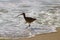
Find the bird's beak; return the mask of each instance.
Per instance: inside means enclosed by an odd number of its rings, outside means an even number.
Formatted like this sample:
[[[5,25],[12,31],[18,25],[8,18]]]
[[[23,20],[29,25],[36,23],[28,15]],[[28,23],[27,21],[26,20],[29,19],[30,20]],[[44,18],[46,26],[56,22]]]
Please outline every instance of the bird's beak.
[[[20,14],[15,17],[17,17],[23,14]]]

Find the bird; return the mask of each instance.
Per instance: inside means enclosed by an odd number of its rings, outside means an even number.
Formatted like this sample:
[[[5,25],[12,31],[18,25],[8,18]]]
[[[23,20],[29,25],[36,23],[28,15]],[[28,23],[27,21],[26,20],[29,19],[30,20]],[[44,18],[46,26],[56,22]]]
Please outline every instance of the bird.
[[[27,23],[29,24],[28,26],[30,27],[31,26],[29,25],[36,20],[36,18],[26,17],[25,13],[24,13],[20,14],[21,16],[22,14],[26,22]],[[19,15],[18,15],[18,16],[19,16]]]

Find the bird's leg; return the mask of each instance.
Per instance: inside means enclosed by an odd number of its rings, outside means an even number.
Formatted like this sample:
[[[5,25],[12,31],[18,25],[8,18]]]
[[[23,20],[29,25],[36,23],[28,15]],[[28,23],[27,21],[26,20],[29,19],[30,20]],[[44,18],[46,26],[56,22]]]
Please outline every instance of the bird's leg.
[[[29,26],[30,28],[30,23]]]
[[[26,28],[27,30],[30,26],[30,22],[29,24]]]

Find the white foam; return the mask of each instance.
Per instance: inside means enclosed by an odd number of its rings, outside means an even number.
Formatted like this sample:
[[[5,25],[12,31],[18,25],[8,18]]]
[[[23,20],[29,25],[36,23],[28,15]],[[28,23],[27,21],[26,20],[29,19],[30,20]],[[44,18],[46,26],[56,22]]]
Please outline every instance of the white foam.
[[[32,37],[32,34],[33,36],[38,34],[51,33],[51,32],[56,32],[56,27],[59,27],[60,26],[59,20],[60,20],[60,15],[59,15],[60,12],[58,11],[59,10],[59,8],[55,11],[55,14],[49,12],[53,11],[53,10],[47,12],[47,10],[53,8],[53,6],[46,6],[48,4],[50,5],[50,4],[58,3],[53,0],[53,1],[47,0],[47,1],[46,0],[44,1],[44,0],[34,0],[32,1],[32,0],[21,0],[22,1],[21,3],[17,2],[17,0],[15,0],[15,3],[14,0],[13,0],[13,2],[0,2],[0,9],[5,9],[6,10],[7,9],[8,12],[4,13],[4,11],[2,10],[2,12],[0,12],[0,35],[1,35],[1,37],[12,37],[13,39],[14,37]],[[22,15],[21,15],[19,17],[14,17],[22,13],[22,12],[26,12],[26,17],[32,17],[32,18],[36,18],[37,20],[35,22],[31,23],[31,26],[27,30],[26,27],[28,27],[28,24],[25,24],[25,21]],[[53,19],[54,16],[57,17],[57,19]],[[53,25],[53,22],[55,22],[55,24]],[[6,0],[6,1],[10,1],[10,0]],[[45,6],[41,6],[45,4]],[[2,0],[2,1],[4,1],[4,0]],[[0,0],[1,1],[1,0]],[[12,0],[11,1],[12,1]],[[19,0],[20,1],[20,0]],[[60,2],[60,1],[59,2]],[[17,2],[17,3],[16,2]],[[25,6],[25,7],[24,7]],[[1,10],[0,10],[1,11]]]

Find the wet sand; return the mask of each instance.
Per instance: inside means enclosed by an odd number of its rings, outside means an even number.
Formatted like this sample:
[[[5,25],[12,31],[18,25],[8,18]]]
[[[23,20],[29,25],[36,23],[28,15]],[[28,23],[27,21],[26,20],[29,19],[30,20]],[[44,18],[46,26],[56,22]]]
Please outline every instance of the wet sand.
[[[60,40],[60,28],[57,28],[57,32],[53,33],[50,33],[37,35],[35,37],[29,38],[22,38],[18,40]]]
[[[53,33],[49,33],[37,35],[35,37],[29,38],[25,38],[15,39],[18,40],[60,40],[60,28],[57,28],[57,32]],[[0,38],[0,40],[7,40],[5,39],[4,39]],[[9,40],[13,40],[11,39],[6,39]]]

